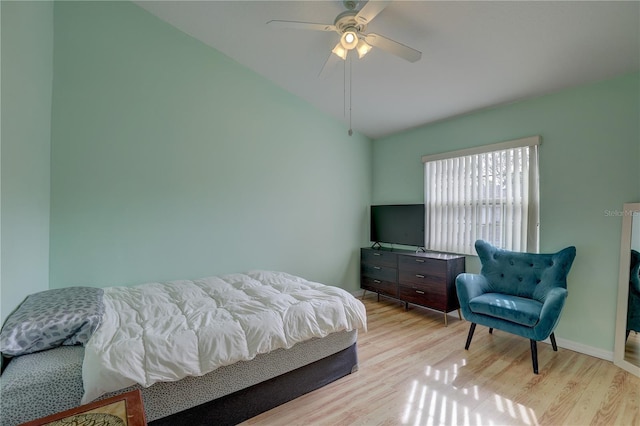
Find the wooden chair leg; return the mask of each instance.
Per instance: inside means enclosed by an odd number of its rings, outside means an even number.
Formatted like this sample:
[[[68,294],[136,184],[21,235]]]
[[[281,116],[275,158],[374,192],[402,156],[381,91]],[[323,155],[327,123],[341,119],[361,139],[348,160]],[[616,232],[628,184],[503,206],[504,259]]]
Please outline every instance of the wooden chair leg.
[[[538,367],[537,348],[536,341],[532,339],[530,339],[531,347],[531,351],[533,368],[534,374],[538,374]]]
[[[475,330],[476,324],[477,323],[471,323],[465,347],[465,350],[468,350],[469,347]]]
[[[551,333],[550,338],[552,344],[553,350],[557,352],[558,350],[556,342],[554,333]]]

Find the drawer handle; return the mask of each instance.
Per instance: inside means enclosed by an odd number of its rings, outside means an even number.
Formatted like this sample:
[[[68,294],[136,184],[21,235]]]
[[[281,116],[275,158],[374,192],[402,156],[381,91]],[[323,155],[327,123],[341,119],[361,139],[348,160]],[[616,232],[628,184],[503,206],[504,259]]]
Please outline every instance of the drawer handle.
[[[415,276],[419,278],[425,278],[425,276],[420,274],[416,274]]]
[[[377,270],[380,270],[382,268],[378,266],[374,266],[373,268]]]
[[[381,256],[381,254],[379,253],[373,253],[374,256]]]
[[[424,291],[416,290],[416,293],[421,294],[425,294],[425,292]]]
[[[381,281],[377,280],[374,279],[373,282],[377,284],[381,283]]]
[[[420,263],[424,263],[426,261],[423,259],[415,259],[416,262]]]

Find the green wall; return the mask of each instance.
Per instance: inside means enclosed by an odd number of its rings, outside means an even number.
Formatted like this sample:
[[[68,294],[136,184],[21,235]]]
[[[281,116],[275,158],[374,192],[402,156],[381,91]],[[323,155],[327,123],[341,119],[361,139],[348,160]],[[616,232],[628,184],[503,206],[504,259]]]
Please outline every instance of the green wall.
[[[54,7],[55,41],[52,142],[50,288],[78,285],[105,286],[197,277],[262,268],[286,271],[351,290],[359,288],[358,247],[366,241],[365,215],[371,194],[371,142],[362,135],[348,136],[345,125],[327,116],[234,61],[128,2],[59,2]]]
[[[48,289],[50,166],[50,135],[53,51],[53,2],[33,2],[23,3],[2,1],[0,5],[1,25],[1,130],[0,253],[0,317],[2,321],[28,294]]]
[[[569,245],[576,245],[577,255],[569,277],[569,298],[556,334],[560,338],[610,353],[613,349],[620,245],[621,218],[605,214],[606,210],[621,210],[623,202],[640,201],[640,175],[639,171],[640,145],[639,117],[640,89],[639,74],[634,74],[534,99],[482,111],[433,124],[375,141],[373,145],[373,203],[422,202],[424,189],[422,155],[442,152],[541,134],[543,141],[540,151],[541,237],[541,252],[555,251]],[[478,271],[479,265],[476,257],[468,257],[467,270]]]
[[[570,276],[568,301],[557,336],[606,353],[612,349],[621,218],[604,214],[628,201],[640,201],[639,75],[635,74],[444,121],[371,142],[361,135],[346,136],[346,127],[225,56],[182,33],[129,2],[2,2],[2,33],[1,272],[2,320],[29,292],[70,285],[103,286],[195,277],[258,268],[281,269],[353,290],[358,288],[358,247],[367,242],[367,208],[370,203],[422,202],[423,190],[422,155],[541,134],[541,249],[549,252],[573,243],[579,253]],[[478,270],[477,258],[468,258],[468,270]]]

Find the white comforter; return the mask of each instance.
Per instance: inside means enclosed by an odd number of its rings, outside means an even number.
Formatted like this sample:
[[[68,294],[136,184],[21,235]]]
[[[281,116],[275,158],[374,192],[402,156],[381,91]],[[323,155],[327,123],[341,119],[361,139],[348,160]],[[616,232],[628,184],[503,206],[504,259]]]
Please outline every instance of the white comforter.
[[[200,376],[224,366],[281,348],[289,348],[298,343],[315,337],[319,338],[335,332],[360,328],[366,329],[366,312],[363,304],[343,289],[312,282],[286,273],[261,271],[255,271],[245,274],[236,274],[195,280],[145,284],[133,287],[113,287],[104,289],[105,312],[100,326],[86,345],[83,367],[84,396],[82,402],[86,403],[106,393],[124,388],[138,383],[146,387],[160,381],[176,381],[188,376]]]

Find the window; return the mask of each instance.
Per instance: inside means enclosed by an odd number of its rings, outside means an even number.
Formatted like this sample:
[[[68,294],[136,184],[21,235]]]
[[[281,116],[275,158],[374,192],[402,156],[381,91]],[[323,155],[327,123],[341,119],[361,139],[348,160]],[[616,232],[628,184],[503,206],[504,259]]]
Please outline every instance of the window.
[[[425,164],[425,211],[426,219],[425,234],[426,248],[432,250],[475,255],[474,242],[480,238],[504,249],[517,251],[538,252],[539,202],[538,177],[538,148],[541,138],[537,136],[454,152],[425,156],[421,159]]]

